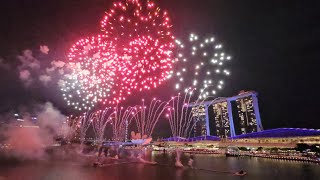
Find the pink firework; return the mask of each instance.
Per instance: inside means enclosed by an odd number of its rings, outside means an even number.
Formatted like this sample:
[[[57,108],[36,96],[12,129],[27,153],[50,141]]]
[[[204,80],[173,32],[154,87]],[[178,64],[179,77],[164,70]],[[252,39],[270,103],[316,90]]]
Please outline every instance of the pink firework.
[[[127,62],[128,71],[123,72],[122,76],[130,79],[130,87],[131,87],[140,91],[158,87],[167,77],[172,67],[172,62],[171,53],[174,47],[174,38],[171,32],[172,25],[168,16],[167,12],[163,11],[151,1],[128,0],[114,3],[113,8],[107,12],[101,23],[102,30],[116,41],[121,54],[126,58],[124,58]]]
[[[97,35],[99,36],[79,40],[71,49],[69,55],[69,64],[72,70],[72,74],[66,80],[66,87],[62,89],[67,94],[77,94],[75,95],[63,95],[69,104],[78,108],[87,109],[92,106],[107,99],[111,101],[118,102],[125,99],[122,89],[115,91],[114,88],[117,85],[123,85],[130,82],[128,82],[122,79],[119,84],[117,74],[121,74],[121,71],[126,71],[125,64],[118,60],[121,59],[118,55],[113,41],[108,40],[107,36],[103,35]]]
[[[67,87],[63,89],[65,98],[69,104],[77,107],[81,106],[87,109],[87,103],[90,107],[97,103],[108,104],[117,104],[131,94],[136,90],[143,91],[158,87],[166,80],[173,67],[172,53],[174,46],[174,38],[171,32],[172,25],[167,13],[156,6],[154,2],[147,0],[125,0],[113,4],[113,8],[108,11],[101,22],[101,28],[104,33],[90,38],[82,39],[75,44],[70,50],[69,59],[73,72],[67,81]],[[76,97],[69,94],[76,93]]]

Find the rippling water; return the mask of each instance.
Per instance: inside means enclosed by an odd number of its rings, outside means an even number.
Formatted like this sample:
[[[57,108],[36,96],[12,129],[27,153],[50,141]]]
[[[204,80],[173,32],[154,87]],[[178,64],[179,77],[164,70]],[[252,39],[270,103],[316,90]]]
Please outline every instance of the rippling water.
[[[231,180],[235,179],[262,180],[292,180],[296,179],[307,180],[316,180],[320,179],[320,165],[308,163],[289,161],[281,161],[277,160],[243,157],[239,158],[225,157],[221,155],[194,155],[194,164],[197,169],[205,169],[207,170],[178,169],[174,167],[175,159],[175,154],[163,154],[154,152],[146,155],[146,159],[156,161],[161,165],[156,165],[138,164],[134,163],[130,164],[114,165],[105,167],[93,168],[90,164],[76,161],[41,161],[7,165],[2,162],[0,166],[0,180],[5,179],[20,180],[109,180],[168,180],[172,179],[181,180],[205,180],[222,179]],[[247,176],[241,177],[235,176],[228,172],[233,172],[243,170],[248,172]],[[189,154],[181,154],[182,163],[186,165],[189,157]]]

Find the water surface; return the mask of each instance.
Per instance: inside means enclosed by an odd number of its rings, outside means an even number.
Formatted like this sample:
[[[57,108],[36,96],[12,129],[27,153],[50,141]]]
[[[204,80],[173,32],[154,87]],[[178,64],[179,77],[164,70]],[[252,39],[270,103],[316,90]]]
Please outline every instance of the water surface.
[[[316,180],[320,179],[320,165],[309,163],[289,161],[243,157],[239,158],[231,157],[227,158],[221,155],[194,155],[194,166],[198,169],[204,169],[206,170],[179,169],[174,167],[175,159],[176,154],[165,154],[154,152],[146,154],[146,159],[156,161],[161,165],[151,165],[136,163],[117,165],[113,165],[95,168],[89,163],[68,160],[68,161],[55,160],[45,161],[27,162],[15,164],[6,164],[1,161],[0,170],[0,180],[4,179],[21,180],[145,180],[205,180],[222,179],[231,180],[235,179],[260,180],[293,180],[297,179],[306,180]],[[235,176],[230,172],[244,170],[248,172],[247,176],[241,177]],[[187,165],[189,154],[181,154],[181,159],[183,164]],[[209,170],[217,171],[214,172]]]

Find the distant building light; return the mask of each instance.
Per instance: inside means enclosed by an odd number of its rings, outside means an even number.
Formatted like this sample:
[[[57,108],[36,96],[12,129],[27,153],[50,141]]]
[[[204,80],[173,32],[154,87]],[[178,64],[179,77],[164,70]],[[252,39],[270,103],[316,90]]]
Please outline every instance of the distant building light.
[[[19,115],[20,114],[15,114],[13,115],[18,117]]]
[[[18,118],[17,121],[25,121],[22,119]]]

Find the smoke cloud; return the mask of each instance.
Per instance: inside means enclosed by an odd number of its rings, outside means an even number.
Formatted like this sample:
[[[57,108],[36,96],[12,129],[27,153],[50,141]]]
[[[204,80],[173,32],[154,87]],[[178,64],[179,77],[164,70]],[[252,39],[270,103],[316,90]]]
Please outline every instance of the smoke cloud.
[[[38,122],[39,126],[43,128],[49,128],[55,135],[58,134],[58,131],[57,131],[61,126],[63,122],[66,118],[66,116],[62,115],[59,110],[54,107],[51,102],[48,102],[43,105],[40,106],[41,111],[37,112]]]
[[[20,72],[20,76],[19,76],[21,80],[26,81],[30,79],[30,75],[31,75],[29,71],[27,70],[23,70],[21,71]]]
[[[31,119],[30,113],[26,112],[20,112],[20,114],[24,114],[23,118],[23,122],[18,122],[14,119],[10,119],[11,122],[3,133],[5,137],[5,143],[11,145],[12,149],[8,153],[8,155],[23,159],[42,159],[46,158],[45,148],[52,145],[54,142],[54,138],[59,135],[66,136],[70,131],[69,127],[65,123],[64,125],[65,116],[49,102],[48,102],[43,105],[37,105],[35,109],[37,109],[36,112],[37,122],[33,123],[30,119]]]
[[[30,86],[32,84],[33,80],[31,77],[31,74],[29,70],[21,70],[19,73],[19,77],[22,82],[23,82],[26,87]]]
[[[55,86],[59,88],[65,85],[65,81],[64,81],[70,72],[73,66],[69,65],[62,61],[58,60],[53,60],[48,62],[50,63],[45,68],[43,64],[48,64],[48,63],[43,62],[34,57],[32,51],[27,49],[22,52],[18,57],[21,63],[18,67],[19,72],[18,73],[20,79],[26,88],[31,87],[31,84],[36,85],[42,85],[46,87],[50,86]],[[40,48],[41,53],[48,54],[49,50],[48,46],[44,45],[41,45]],[[4,65],[0,58],[0,67]],[[87,71],[83,73],[88,73]]]
[[[44,54],[48,54],[49,53],[49,49],[48,46],[44,45],[41,45],[40,47],[40,51]]]
[[[65,66],[65,62],[61,61],[52,61],[51,63],[52,67],[57,68],[63,68]]]
[[[65,81],[60,79],[57,83],[58,87],[62,88],[65,87],[66,83]]]
[[[19,61],[20,59],[21,65],[18,67],[20,70],[28,68],[35,69],[40,69],[40,61],[39,61],[35,58],[33,56],[32,51],[27,49],[22,52],[22,55],[18,56]]]
[[[19,61],[20,59],[21,64],[22,65],[18,66],[19,73],[19,77],[25,86],[25,87],[29,87],[34,81],[33,82],[32,73],[30,72],[37,71],[39,68],[40,70],[40,61],[39,61],[35,58],[34,58],[31,50],[24,50],[22,53],[22,55],[18,56]]]
[[[48,75],[41,75],[40,74],[39,79],[43,84],[43,85],[47,86],[50,81],[52,80],[50,76]]]

